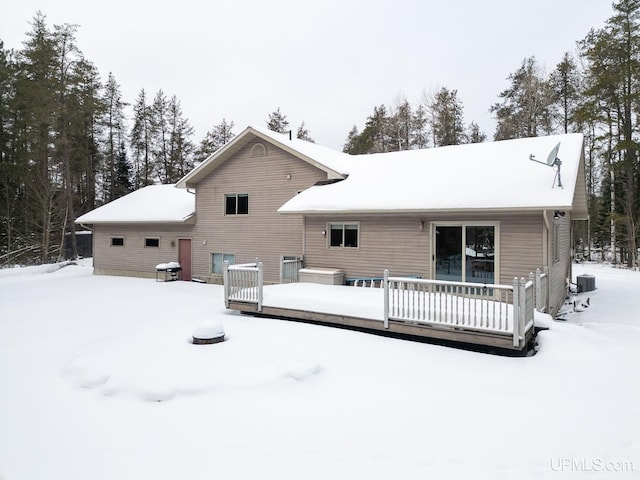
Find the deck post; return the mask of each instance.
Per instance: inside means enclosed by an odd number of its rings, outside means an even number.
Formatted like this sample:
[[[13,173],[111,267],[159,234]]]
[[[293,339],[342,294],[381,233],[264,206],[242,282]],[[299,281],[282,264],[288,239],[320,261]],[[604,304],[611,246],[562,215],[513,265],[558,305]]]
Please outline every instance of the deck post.
[[[525,322],[527,311],[527,307],[526,303],[527,301],[526,288],[527,280],[522,276],[519,280],[519,286],[518,284],[519,291],[518,295],[520,304],[518,312],[519,315],[517,320],[518,322],[518,328],[519,336],[522,335],[523,339],[525,335]],[[514,341],[514,346],[519,346],[519,338],[518,339],[518,345],[515,344],[515,338]]]
[[[385,268],[383,276],[384,296],[384,327],[389,329],[389,274],[389,270]]]
[[[284,256],[280,256],[280,270],[279,283],[282,284],[284,283],[284,270],[285,266],[284,261]]]
[[[546,300],[545,309],[545,313],[550,313],[550,291],[551,283],[549,275],[549,266],[545,266],[544,268],[544,272],[546,279],[546,291],[545,296]]]
[[[513,281],[513,316],[512,320],[513,330],[513,346],[518,347],[520,342],[519,339],[520,334],[519,329],[519,325],[520,311],[522,308],[520,302],[520,284],[519,280],[516,276]]]
[[[542,283],[541,272],[540,268],[537,268],[535,274],[535,279],[534,283],[535,289],[535,307],[537,311],[542,311]]]
[[[223,263],[223,284],[224,288],[225,306],[228,310],[229,306],[229,262],[225,260]]]
[[[258,268],[256,287],[258,291],[258,303],[257,308],[258,312],[262,312],[263,292],[263,262],[257,262],[257,270]]]

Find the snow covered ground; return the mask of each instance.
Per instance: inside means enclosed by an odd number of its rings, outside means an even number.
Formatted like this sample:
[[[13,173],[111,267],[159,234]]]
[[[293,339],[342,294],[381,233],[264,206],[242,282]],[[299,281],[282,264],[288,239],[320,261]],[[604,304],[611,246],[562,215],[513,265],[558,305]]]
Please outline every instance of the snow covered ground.
[[[540,351],[533,357],[509,358],[313,325],[239,315],[223,308],[222,287],[183,282],[157,283],[152,280],[94,276],[88,262],[75,266],[0,270],[0,476],[1,480],[44,479],[286,479],[567,478],[638,479],[640,470],[640,273],[593,265],[577,265],[574,274],[586,272],[596,275],[597,290],[577,299],[577,310],[539,335]],[[192,345],[189,339],[198,326],[209,319],[223,323],[227,342],[211,345]]]

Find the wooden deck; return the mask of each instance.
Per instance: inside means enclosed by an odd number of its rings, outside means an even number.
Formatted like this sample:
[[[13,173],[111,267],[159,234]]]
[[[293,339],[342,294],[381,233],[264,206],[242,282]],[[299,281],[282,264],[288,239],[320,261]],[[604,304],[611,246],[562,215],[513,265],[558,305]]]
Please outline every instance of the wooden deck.
[[[518,346],[514,346],[512,331],[499,331],[486,328],[468,328],[463,325],[447,324],[434,322],[391,319],[384,320],[383,299],[383,289],[375,288],[317,285],[292,283],[284,285],[271,285],[262,287],[263,299],[260,308],[256,302],[228,300],[227,308],[245,313],[267,317],[274,317],[351,329],[397,337],[430,340],[440,342],[453,342],[471,347],[479,346],[525,353],[534,336],[533,321],[527,325]]]
[[[463,328],[455,328],[401,321],[390,320],[388,329],[381,323],[370,319],[333,314],[277,307],[263,306],[262,311],[258,312],[255,304],[251,304],[239,302],[230,302],[229,308],[241,312],[267,317],[282,318],[290,320],[337,326],[366,332],[377,333],[399,337],[414,337],[473,345],[478,345],[506,350],[524,351],[531,342],[534,334],[533,327],[527,330],[523,347],[517,349],[513,347],[511,335],[486,332],[470,331]]]

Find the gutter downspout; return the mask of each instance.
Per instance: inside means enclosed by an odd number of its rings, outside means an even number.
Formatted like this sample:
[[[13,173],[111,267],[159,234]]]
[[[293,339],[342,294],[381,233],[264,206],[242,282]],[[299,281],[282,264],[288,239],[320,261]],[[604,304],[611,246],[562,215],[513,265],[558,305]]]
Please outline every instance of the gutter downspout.
[[[546,234],[545,242],[546,254],[546,258],[545,260],[548,274],[547,285],[547,307],[551,306],[553,302],[551,297],[552,287],[552,264],[553,246],[552,242],[550,242],[553,231],[551,227],[551,223],[548,216],[550,211],[544,209],[542,213]],[[553,315],[551,311],[548,311],[548,313]]]

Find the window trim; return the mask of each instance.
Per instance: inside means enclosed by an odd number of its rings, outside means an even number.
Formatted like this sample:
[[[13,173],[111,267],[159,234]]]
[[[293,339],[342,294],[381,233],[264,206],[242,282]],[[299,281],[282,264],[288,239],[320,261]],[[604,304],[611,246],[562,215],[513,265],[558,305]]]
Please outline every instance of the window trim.
[[[263,143],[257,142],[252,147],[250,153],[250,157],[254,158],[263,157],[267,156],[267,151],[266,147]]]
[[[224,200],[223,207],[225,216],[234,216],[249,215],[249,193],[228,193],[224,195]],[[228,198],[235,198],[235,213],[228,213],[227,202]],[[246,212],[239,212],[239,197],[246,197]]]
[[[144,248],[160,248],[160,237],[144,237]],[[152,241],[156,241],[157,243],[157,245],[149,245],[149,241],[151,240]]]
[[[360,221],[344,221],[340,222],[336,221],[330,221],[332,222],[327,222],[326,227],[327,236],[326,245],[326,249],[338,249],[359,250],[360,246],[360,238],[361,228]],[[355,226],[357,231],[356,246],[345,246],[345,234],[344,234],[346,226]],[[337,226],[342,225],[342,244],[338,246],[339,245],[331,245],[331,234],[332,226]]]
[[[124,247],[125,245],[125,237],[123,236],[111,236],[110,239],[110,247]],[[123,242],[120,244],[114,244],[114,240],[120,240]]]
[[[494,227],[494,282],[500,285],[501,266],[500,221],[476,221],[472,220],[458,221],[443,221],[435,220],[430,222],[430,256],[431,260],[430,265],[430,278],[436,279],[436,261],[435,257],[436,253],[436,228],[439,226],[457,226],[463,228],[463,235],[466,235],[466,227]]]
[[[236,253],[213,252],[210,252],[210,275],[223,275],[223,268],[224,262],[226,258],[232,256],[233,258],[233,262],[229,264],[231,265],[235,264]],[[214,256],[217,255],[222,255],[221,272],[215,272],[215,263]]]

